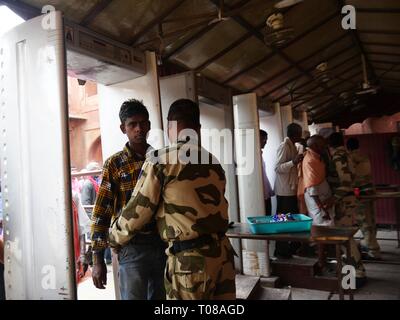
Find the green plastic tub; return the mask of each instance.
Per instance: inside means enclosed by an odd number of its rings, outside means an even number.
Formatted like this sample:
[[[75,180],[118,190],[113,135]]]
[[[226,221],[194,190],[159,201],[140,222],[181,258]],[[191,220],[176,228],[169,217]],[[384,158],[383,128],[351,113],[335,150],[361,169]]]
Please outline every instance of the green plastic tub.
[[[303,214],[292,214],[292,216],[295,220],[294,221],[274,222],[272,220],[272,216],[247,217],[247,221],[253,234],[264,234],[281,233],[304,232],[309,232],[311,229],[313,219]]]

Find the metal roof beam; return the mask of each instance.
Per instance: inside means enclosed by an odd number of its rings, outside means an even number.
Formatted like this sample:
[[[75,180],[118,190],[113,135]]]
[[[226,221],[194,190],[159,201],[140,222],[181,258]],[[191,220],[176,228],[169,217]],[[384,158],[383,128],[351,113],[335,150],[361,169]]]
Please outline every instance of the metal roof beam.
[[[100,12],[101,12],[114,0],[102,0],[94,6],[82,20],[81,19],[80,25],[85,26],[86,26],[96,18]]]
[[[134,46],[139,39],[148,32],[154,27],[158,25],[169,15],[185,2],[185,0],[177,0],[173,5],[168,8],[160,15],[156,17],[144,26],[132,39],[130,45]]]

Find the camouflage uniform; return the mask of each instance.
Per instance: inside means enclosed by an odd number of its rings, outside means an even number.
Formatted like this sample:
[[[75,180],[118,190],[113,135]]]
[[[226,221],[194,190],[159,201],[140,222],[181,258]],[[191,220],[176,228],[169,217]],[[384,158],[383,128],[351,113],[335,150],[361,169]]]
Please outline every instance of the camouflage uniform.
[[[373,200],[360,200],[356,216],[356,221],[365,238],[360,242],[363,246],[367,247],[370,255],[376,258],[380,258],[380,248],[376,238],[376,215]],[[367,194],[372,193],[375,191],[372,184],[371,165],[368,156],[361,154],[358,149],[349,153],[355,169],[355,186],[360,189],[361,194]]]
[[[339,147],[334,150],[332,157],[332,161],[329,167],[329,173],[328,182],[329,182],[336,199],[335,214],[334,222],[335,226],[346,227],[353,226],[353,217],[355,217],[359,206],[359,202],[355,197],[353,188],[355,179],[354,174],[354,167],[348,154],[344,147]],[[355,267],[357,277],[365,277],[365,269],[361,260],[361,256],[356,242],[352,239],[351,244],[351,258],[347,257],[347,263]]]
[[[167,294],[167,299],[235,299],[235,286],[234,251],[225,234],[228,227],[228,204],[224,196],[226,183],[224,171],[216,159],[204,149],[196,145],[179,142],[173,146],[154,152],[152,157],[147,160],[143,166],[141,175],[130,200],[113,227],[110,236],[111,245],[122,245],[130,240],[138,232],[156,216],[159,234],[169,245],[166,251],[168,257],[165,275],[165,283]],[[174,253],[174,242],[183,243],[188,240],[203,238],[207,236],[211,241],[201,246]],[[197,155],[199,160],[206,159],[208,164],[194,164],[182,161],[177,161],[178,157],[185,156],[190,145],[190,155]]]

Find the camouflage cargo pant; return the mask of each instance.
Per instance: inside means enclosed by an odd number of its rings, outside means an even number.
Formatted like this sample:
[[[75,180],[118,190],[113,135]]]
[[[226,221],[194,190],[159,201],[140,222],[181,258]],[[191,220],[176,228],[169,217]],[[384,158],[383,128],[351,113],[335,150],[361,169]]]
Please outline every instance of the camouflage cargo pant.
[[[349,227],[353,226],[353,217],[356,217],[357,212],[359,205],[359,203],[355,196],[346,196],[336,205],[335,210],[335,216],[334,220],[335,222],[335,226],[342,227]],[[361,259],[361,255],[357,244],[355,240],[352,240],[350,244],[351,250],[351,257],[346,257],[346,263],[355,267],[356,273],[356,277],[365,277],[366,275],[365,269]]]
[[[165,286],[168,300],[232,300],[236,298],[234,259],[234,252],[228,239],[225,237],[221,240],[217,240],[212,244],[199,249],[187,250],[180,252],[175,255],[168,254],[167,264],[165,274]]]
[[[373,201],[360,201],[356,216],[356,222],[360,228],[364,238],[361,242],[362,245],[368,248],[370,254],[376,258],[380,257],[380,248],[376,238],[377,229],[376,228],[376,215]]]

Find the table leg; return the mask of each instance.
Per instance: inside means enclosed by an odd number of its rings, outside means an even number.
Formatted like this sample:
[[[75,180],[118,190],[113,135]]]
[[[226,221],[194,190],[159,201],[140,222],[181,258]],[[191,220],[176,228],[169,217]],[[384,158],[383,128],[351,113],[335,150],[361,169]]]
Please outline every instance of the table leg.
[[[350,259],[351,257],[351,243],[352,242],[348,241],[346,243],[346,253],[347,259]],[[347,290],[349,290],[349,298],[350,300],[354,300],[353,291],[353,289],[351,287]]]
[[[271,268],[270,264],[269,247],[269,242],[270,241],[266,240],[266,271],[267,275],[265,276],[270,277],[271,275]]]
[[[344,300],[344,291],[342,285],[342,267],[341,252],[341,248],[340,244],[336,244],[335,247],[336,247],[336,251],[337,269],[338,286],[339,298],[340,300]]]
[[[320,268],[322,272],[326,264],[325,246],[323,244],[319,243],[317,243],[318,251],[318,262],[319,268]]]
[[[244,275],[243,260],[243,254],[242,243],[242,239],[238,239],[239,245],[239,253],[240,269],[240,274]]]

